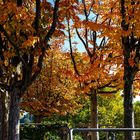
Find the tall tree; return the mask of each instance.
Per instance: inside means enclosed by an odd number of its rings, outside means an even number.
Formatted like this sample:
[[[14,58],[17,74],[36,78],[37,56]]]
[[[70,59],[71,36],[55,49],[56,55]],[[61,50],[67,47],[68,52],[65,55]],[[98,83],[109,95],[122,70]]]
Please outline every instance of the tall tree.
[[[123,52],[123,61],[124,73],[123,77],[124,85],[124,127],[128,128],[132,128],[134,123],[133,122],[133,85],[134,79],[136,75],[139,70],[140,51],[139,26],[139,12],[140,5],[138,0],[134,1],[135,0],[119,0],[121,1],[116,0],[111,2],[109,1],[102,1],[101,6],[103,6],[102,13],[102,19],[104,23],[108,20],[112,21],[111,22],[110,26],[107,27],[105,32],[104,33],[109,37],[112,42],[121,43],[117,46],[122,48]],[[125,132],[125,140],[131,140],[133,139],[132,132]]]
[[[3,127],[0,130],[5,136],[4,138],[0,138],[2,140],[19,140],[19,124],[18,124],[20,108],[19,107],[20,100],[26,90],[35,80],[39,74],[42,68],[42,64],[45,53],[49,45],[48,43],[54,32],[57,24],[57,14],[59,6],[59,0],[54,1],[54,5],[47,1],[42,1],[38,0],[34,1],[24,1],[20,0],[16,1],[11,1],[13,0],[8,1],[2,0],[4,1],[0,1],[0,58],[0,75],[1,73],[0,82],[0,88],[2,97],[5,97],[8,92],[8,99],[9,103],[3,105],[7,107],[8,112],[6,112],[9,117],[8,118],[8,128],[3,128],[7,125],[3,125],[3,120],[1,123]],[[48,14],[49,20],[43,19],[43,16],[47,16]],[[5,103],[7,101],[3,98],[4,102],[1,103]],[[3,131],[7,129],[7,131]],[[44,24],[40,23],[43,22]]]
[[[133,124],[133,82],[136,74],[139,70],[139,66],[138,66],[140,59],[140,41],[139,36],[137,33],[138,30],[137,25],[135,22],[133,24],[132,20],[136,20],[135,19],[137,16],[139,8],[139,3],[140,2],[131,0],[132,1],[126,2],[125,0],[121,0],[120,2],[121,8],[120,6],[121,18],[122,18],[121,27],[123,31],[130,31],[130,33],[128,35],[120,37],[122,38],[122,44],[124,59],[124,127],[130,128],[134,127]],[[133,139],[132,134],[132,132],[128,132],[130,133],[125,133],[125,140],[131,140]]]
[[[76,7],[75,10],[70,10],[73,9],[71,5],[69,7],[70,11],[67,11],[66,16],[68,27],[68,34],[70,49],[70,53],[74,68],[76,76],[76,80],[77,78],[82,84],[83,91],[89,95],[91,102],[91,127],[96,128],[98,128],[97,101],[97,94],[106,86],[111,86],[111,85],[115,80],[117,84],[117,79],[119,79],[119,75],[115,75],[113,66],[117,65],[116,66],[116,68],[121,65],[121,61],[117,61],[122,58],[119,52],[120,51],[119,48],[116,50],[112,50],[109,46],[109,44],[105,35],[103,34],[102,36],[102,29],[106,28],[105,27],[105,23],[104,25],[100,20],[100,16],[97,9],[96,10],[96,6],[99,6],[97,2],[90,0],[92,1],[87,1],[83,0],[78,2]],[[76,50],[74,53],[73,48],[73,44],[78,44],[80,48],[84,47],[85,51],[85,52],[80,55],[79,55]],[[92,132],[91,135],[92,140],[100,139],[99,138],[97,132]],[[108,26],[110,23],[110,21],[108,21]],[[99,39],[100,35],[102,37]],[[78,41],[75,40],[76,37]],[[112,71],[112,74],[109,72]],[[75,32],[75,35],[71,35],[74,34]]]

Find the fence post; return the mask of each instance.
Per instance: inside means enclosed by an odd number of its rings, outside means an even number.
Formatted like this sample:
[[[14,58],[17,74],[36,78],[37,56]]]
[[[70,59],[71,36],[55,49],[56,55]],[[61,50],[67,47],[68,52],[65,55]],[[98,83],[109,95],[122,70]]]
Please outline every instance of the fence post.
[[[73,140],[73,129],[70,129],[70,140]]]

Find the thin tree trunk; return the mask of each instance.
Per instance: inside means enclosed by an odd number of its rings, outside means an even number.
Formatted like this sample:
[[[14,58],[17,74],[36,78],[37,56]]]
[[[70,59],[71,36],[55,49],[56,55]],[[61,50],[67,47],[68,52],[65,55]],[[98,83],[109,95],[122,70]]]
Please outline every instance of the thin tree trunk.
[[[11,93],[10,94],[10,104],[9,119],[9,129],[8,136],[8,140],[19,140],[19,135],[20,137],[19,132],[19,121],[20,109],[19,107],[20,99],[18,95],[19,95],[19,90],[17,89],[13,89]]]
[[[97,91],[96,90],[92,90],[91,93],[90,97],[91,101],[91,128],[98,128],[98,118],[97,103]],[[91,140],[99,140],[99,136],[98,132],[92,132],[91,135]]]
[[[59,133],[61,140],[67,140],[68,138],[69,128],[66,126],[64,126],[60,128]]]
[[[134,129],[135,127],[135,118],[134,114],[134,110],[133,108],[132,117],[132,123]],[[133,136],[133,140],[137,139],[136,138],[136,132],[134,130],[133,134],[132,138]]]

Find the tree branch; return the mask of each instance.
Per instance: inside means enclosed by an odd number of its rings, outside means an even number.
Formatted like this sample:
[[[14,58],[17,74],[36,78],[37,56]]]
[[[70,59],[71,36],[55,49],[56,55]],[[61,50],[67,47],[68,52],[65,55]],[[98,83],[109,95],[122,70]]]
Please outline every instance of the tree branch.
[[[19,55],[19,51],[18,48],[10,38],[8,34],[1,24],[0,25],[0,31],[3,32],[3,33],[6,37],[7,39],[10,43],[15,49],[18,55]]]
[[[0,23],[0,31],[5,35],[7,39],[14,48],[15,49],[18,56],[25,66],[26,66],[26,64],[22,57],[20,55],[18,47],[17,47],[11,39],[6,31]]]
[[[21,0],[17,0],[17,5],[18,7],[22,6],[23,1]]]
[[[118,88],[117,90],[109,91],[98,91],[98,94],[110,94],[117,93],[118,92]]]
[[[86,15],[89,16],[93,6],[95,4],[95,0],[93,0],[91,5],[89,9],[89,13]]]
[[[2,89],[3,90],[7,90],[8,91],[9,90],[9,86],[5,84],[0,83],[0,91]]]
[[[61,0],[56,0],[55,3],[53,14],[53,21],[50,29],[45,37],[46,43],[47,45],[47,43],[50,39],[50,38],[54,32],[56,27],[56,25],[58,18],[58,14],[57,14],[59,6],[59,1]]]
[[[84,6],[84,12],[86,19],[87,22],[88,20],[88,16],[89,16],[86,9],[86,5],[85,0],[82,0],[82,2]]]
[[[36,0],[36,15],[34,25],[35,23],[34,27],[35,26],[36,33],[38,34],[39,25],[39,21],[41,17],[41,16],[40,12],[41,14],[40,9],[41,11],[40,4],[40,0]]]
[[[69,38],[70,52],[71,58],[73,63],[74,69],[77,75],[80,76],[79,72],[76,66],[76,63],[74,58],[72,46],[71,37],[70,28],[69,21],[67,19],[68,26],[68,30]]]
[[[29,84],[30,86],[33,82],[34,81],[35,81],[40,72],[42,68],[42,65],[43,59],[45,55],[46,49],[49,47],[48,42],[50,39],[55,30],[58,17],[57,13],[58,11],[59,5],[59,1],[61,0],[56,0],[55,3],[53,14],[53,21],[50,29],[45,37],[44,44],[47,45],[41,48],[42,49],[42,53],[39,57],[37,67],[40,69],[34,73]]]
[[[79,40],[80,39],[84,46],[90,58],[92,57],[92,55],[87,46],[85,42],[80,35],[77,28],[76,27],[76,32],[78,36]]]
[[[122,19],[121,26],[123,30],[127,31],[128,29],[129,24],[127,24],[125,19],[126,17],[126,13],[125,4],[125,0],[119,0],[121,1],[120,5],[121,3],[121,10],[120,8]]]
[[[100,90],[105,88],[106,87],[117,87],[115,86],[110,85],[112,84],[112,83],[117,81],[119,79],[116,79],[112,80],[105,84],[99,87]]]
[[[28,83],[24,83],[24,85],[22,89],[23,92],[35,81],[37,77],[40,73],[42,68],[43,59],[45,55],[46,49],[47,49],[49,45],[48,46],[48,42],[55,30],[58,16],[57,15],[58,10],[59,6],[59,1],[61,0],[56,0],[55,3],[53,14],[53,21],[50,29],[44,39],[44,42],[42,44],[38,44],[41,46],[41,52],[42,52],[38,59],[37,67],[37,71],[35,71],[31,76],[32,70],[33,60],[30,60],[29,65],[31,65],[27,69],[25,73],[26,77],[27,80],[28,78],[28,81],[24,81]],[[36,31],[38,31],[40,14],[40,0],[35,0],[37,1],[37,5],[36,5],[38,8],[36,15],[35,21],[36,25],[35,27]],[[30,68],[31,68],[30,70],[28,69]],[[30,59],[32,59],[31,57]]]

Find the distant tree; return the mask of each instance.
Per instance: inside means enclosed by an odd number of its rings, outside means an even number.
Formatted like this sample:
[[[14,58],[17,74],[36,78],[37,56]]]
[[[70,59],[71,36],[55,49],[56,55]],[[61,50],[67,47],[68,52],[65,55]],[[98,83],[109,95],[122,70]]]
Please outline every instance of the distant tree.
[[[80,93],[79,83],[74,78],[70,77],[68,73],[72,67],[71,61],[67,55],[66,53],[62,52],[60,48],[57,48],[57,47],[56,43],[55,45],[50,48],[52,49],[47,50],[47,54],[44,61],[42,70],[37,80],[32,84],[24,95],[22,99],[21,106],[22,109],[27,111],[28,112],[29,112],[35,116],[41,117],[40,122],[43,117],[54,115],[56,114],[59,115],[73,114],[77,112],[75,111],[78,110],[83,106],[80,103],[80,96],[79,91]]]

